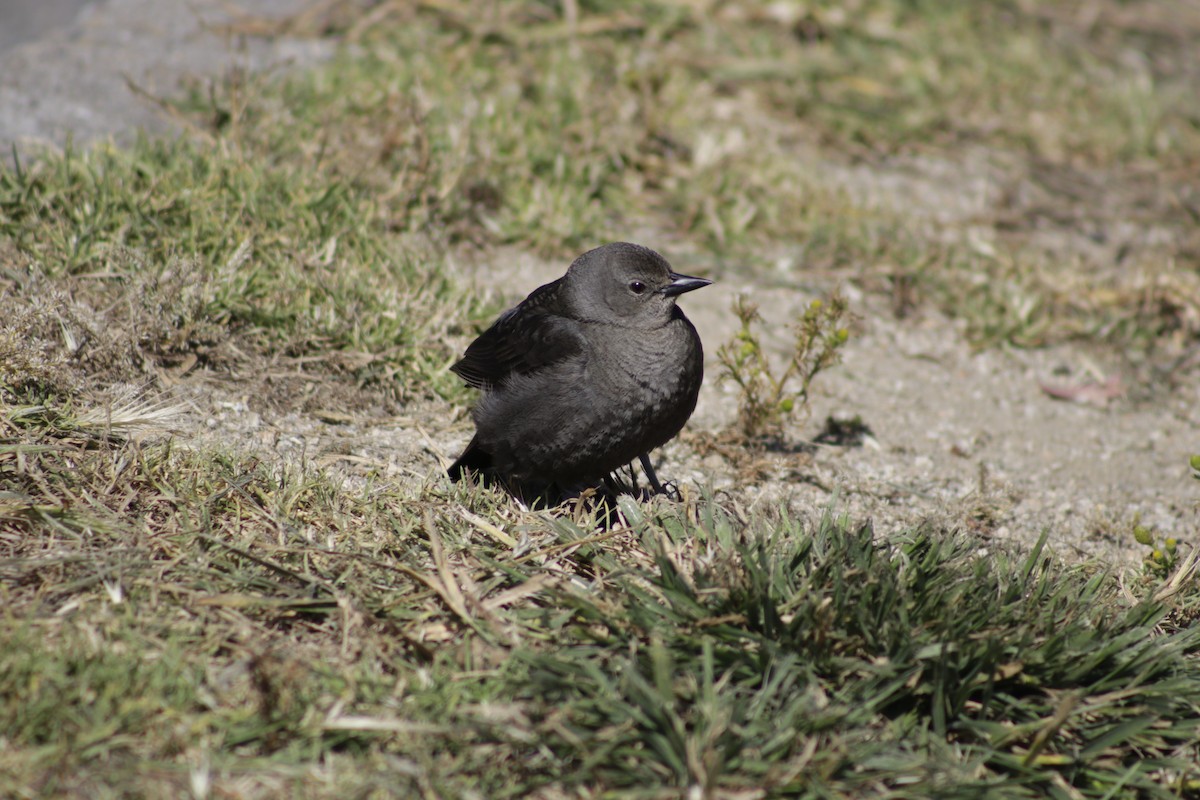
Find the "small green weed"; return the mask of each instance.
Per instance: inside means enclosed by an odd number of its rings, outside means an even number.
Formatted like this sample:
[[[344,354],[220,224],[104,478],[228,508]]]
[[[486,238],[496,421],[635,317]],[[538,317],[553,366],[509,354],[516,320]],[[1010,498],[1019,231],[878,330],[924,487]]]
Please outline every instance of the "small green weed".
[[[794,338],[787,366],[778,375],[768,359],[755,326],[763,321],[756,305],[743,296],[737,296],[732,308],[740,323],[740,328],[734,339],[720,347],[717,354],[722,368],[721,381],[733,381],[740,389],[737,428],[750,443],[780,438],[785,421],[798,407],[806,405],[810,385],[818,374],[838,362],[841,349],[849,339],[849,331],[843,324],[847,309],[846,299],[836,292],[825,300],[813,300],[794,327]]]
[[[1145,570],[1156,577],[1164,578],[1170,575],[1179,563],[1178,540],[1173,537],[1165,537],[1160,541],[1156,532],[1140,524],[1134,524],[1133,535],[1136,541],[1149,549],[1143,560]]]
[[[1147,549],[1143,559],[1144,570],[1150,576],[1161,579],[1166,579],[1179,568],[1182,561],[1178,539],[1172,536],[1160,537],[1158,532],[1140,523],[1140,519],[1135,517],[1132,531],[1135,541]],[[1194,455],[1188,460],[1193,478],[1200,480],[1200,455]]]

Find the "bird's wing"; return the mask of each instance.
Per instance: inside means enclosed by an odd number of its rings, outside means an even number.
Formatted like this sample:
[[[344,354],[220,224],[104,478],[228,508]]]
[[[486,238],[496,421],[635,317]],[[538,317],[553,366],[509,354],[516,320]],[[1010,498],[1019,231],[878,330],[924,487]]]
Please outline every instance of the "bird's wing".
[[[472,387],[486,389],[496,386],[512,375],[525,375],[560,363],[584,352],[585,341],[578,322],[558,313],[556,282],[539,288],[520,304],[506,312],[471,344],[462,358],[450,368]]]

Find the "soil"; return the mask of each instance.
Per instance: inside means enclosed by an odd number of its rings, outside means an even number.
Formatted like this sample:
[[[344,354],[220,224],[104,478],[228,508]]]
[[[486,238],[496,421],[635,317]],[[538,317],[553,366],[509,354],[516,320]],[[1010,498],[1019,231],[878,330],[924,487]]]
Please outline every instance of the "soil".
[[[959,323],[926,307],[898,318],[889,299],[832,276],[811,276],[802,282],[724,276],[713,286],[684,298],[682,305],[701,333],[708,352],[708,375],[695,416],[684,434],[656,455],[659,475],[689,490],[709,484],[745,507],[782,504],[814,517],[830,507],[873,520],[877,530],[890,530],[928,520],[973,531],[982,543],[1012,541],[1028,546],[1047,530],[1050,547],[1064,557],[1133,564],[1146,554],[1130,533],[1135,520],[1182,541],[1195,541],[1198,490],[1186,464],[1200,448],[1200,371],[1194,369],[1169,385],[1151,384],[1134,365],[1085,345],[973,351]],[[72,22],[0,54],[0,147],[40,141],[127,139],[135,129],[170,130],[170,121],[125,82],[153,81],[149,92],[169,92],[184,80],[222,72],[235,62],[258,68],[307,62],[329,55],[329,46],[312,40],[236,40],[212,32],[212,22],[226,15],[221,0],[113,0],[91,5]],[[396,481],[444,481],[441,470],[470,437],[464,408],[451,416],[444,405],[406,407],[398,417],[385,404],[332,408],[346,389],[331,375],[306,375],[294,364],[282,362],[226,375],[195,370],[168,384],[189,406],[176,434],[181,441],[219,441],[340,471],[353,484],[379,469]],[[714,351],[737,330],[730,303],[738,292],[751,294],[776,330],[767,343],[779,354],[786,343],[783,330],[816,295],[840,282],[858,319],[841,365],[817,377],[807,414],[797,416],[788,432],[793,447],[767,454],[753,464],[735,464],[709,446],[736,416],[736,391],[719,380]],[[817,174],[875,202],[900,204],[935,217],[993,210],[1002,194],[986,158],[952,165],[929,157],[867,169],[812,164]],[[482,259],[464,254],[461,268],[481,293],[507,292],[500,299],[513,302],[566,267],[503,248]],[[681,272],[704,272],[704,258],[685,243],[638,232],[637,241],[665,252]],[[858,418],[869,432],[859,443],[811,445],[828,421]],[[303,0],[241,0],[238,7],[255,13],[281,14],[306,5]],[[1067,237],[1059,245],[1084,247]]]

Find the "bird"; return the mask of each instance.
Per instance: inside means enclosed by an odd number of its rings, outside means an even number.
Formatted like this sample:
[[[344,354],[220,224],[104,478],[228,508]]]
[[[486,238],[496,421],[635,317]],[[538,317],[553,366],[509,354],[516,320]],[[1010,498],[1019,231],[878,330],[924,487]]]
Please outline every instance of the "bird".
[[[471,412],[477,430],[461,455],[446,471],[454,483],[473,473],[487,483],[499,482],[517,496],[559,496],[603,481],[611,485],[611,473],[638,458],[655,494],[664,493],[648,454],[677,435],[694,411],[703,378],[703,347],[696,329],[676,303],[681,295],[712,284],[712,280],[675,273],[666,259],[650,248],[626,242],[614,242],[592,249],[573,260],[563,277],[535,289],[526,299],[504,313],[468,346],[463,356],[449,369],[483,394]]]

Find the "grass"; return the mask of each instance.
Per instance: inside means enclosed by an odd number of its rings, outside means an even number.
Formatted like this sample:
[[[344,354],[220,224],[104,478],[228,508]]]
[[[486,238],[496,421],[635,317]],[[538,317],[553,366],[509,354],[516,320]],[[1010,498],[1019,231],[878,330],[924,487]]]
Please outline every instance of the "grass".
[[[174,386],[239,397],[275,414],[410,415],[448,426],[467,398],[445,367],[503,299],[468,293],[457,266],[508,247],[560,258],[605,239],[654,236],[701,253],[715,275],[792,285],[840,282],[892,298],[898,316],[936,307],[957,318],[978,346],[1034,346],[1071,337],[1155,360],[1195,347],[1197,308],[1194,174],[1200,149],[1192,97],[1197,20],[1147,3],[859,2],[831,4],[566,4],[379,4],[368,18],[345,5],[309,33],[342,36],[354,46],[315,71],[281,77],[235,75],[169,103],[188,135],[23,157],[0,171],[0,682],[0,794],[7,796],[421,796],[1198,797],[1197,564],[1184,544],[1170,571],[1126,575],[1057,561],[1044,546],[1018,553],[941,526],[880,531],[829,512],[811,519],[685,486],[684,502],[624,503],[617,525],[602,530],[586,508],[532,514],[488,492],[364,468],[346,471],[253,445],[213,444]],[[974,216],[962,187],[979,151],[996,170],[1001,200]],[[938,163],[886,203],[860,177]]]
[[[0,231],[15,257],[10,279],[21,289],[4,300],[11,351],[19,340],[37,342],[44,359],[62,355],[92,375],[133,380],[155,360],[230,361],[230,343],[300,357],[319,352],[326,358],[371,353],[355,377],[367,381],[421,373],[412,363],[425,356],[424,340],[465,297],[451,290],[436,253],[415,246],[400,249],[378,236],[381,226],[372,211],[373,199],[298,160],[276,165],[259,163],[253,154],[184,141],[140,141],[128,152],[103,146],[79,154],[72,150],[0,173]],[[15,371],[2,377],[19,388],[26,377]],[[38,301],[47,292],[56,293],[48,305]],[[402,380],[394,384],[403,391],[415,385]]]
[[[1180,594],[1156,601],[1149,582],[1128,596],[1110,573],[1061,565],[1040,548],[1021,555],[927,527],[883,535],[832,514],[811,522],[780,511],[746,515],[709,497],[624,507],[622,524],[598,533],[589,517],[522,512],[489,491],[373,480],[353,491],[324,474],[225,453],[62,434],[4,447],[3,573],[6,596],[0,698],[6,725],[0,785],[7,796],[174,794],[208,786],[219,792],[329,796],[371,791],[490,796],[657,795],[693,789],[710,795],[907,796],[914,788],[944,796],[1191,796],[1197,789],[1199,598],[1193,577]]]
[[[714,16],[673,2],[591,10],[573,27],[540,3],[506,4],[477,19],[464,6],[408,16],[398,4],[383,3],[396,23],[351,30],[358,48],[318,71],[281,79],[238,76],[178,102],[176,114],[193,122],[194,142],[142,142],[130,152],[80,151],[7,171],[0,192],[0,230],[20,251],[55,273],[91,274],[128,248],[157,266],[164,256],[198,257],[205,275],[241,252],[247,263],[217,281],[216,310],[261,329],[284,329],[297,353],[328,346],[373,352],[421,327],[398,324],[445,295],[437,260],[449,247],[509,243],[561,258],[641,223],[676,232],[717,255],[718,264],[785,265],[785,280],[833,271],[873,287],[916,286],[911,295],[964,318],[975,341],[1030,346],[1077,336],[1140,351],[1193,340],[1200,288],[1194,279],[1196,199],[1191,188],[1200,139],[1188,88],[1199,67],[1183,33],[1200,21],[1098,2],[1076,18],[1063,3],[1034,11],[1013,3],[863,2],[788,11],[782,21],[733,3]],[[919,183],[904,193],[900,207],[874,199],[836,162],[888,163],[914,157],[936,158],[1002,197],[982,220],[961,187]],[[981,150],[1004,169],[999,180],[955,159]],[[1085,252],[1111,239],[1090,261],[1062,257],[1063,247]],[[376,313],[372,301],[394,286],[385,304],[408,313]],[[363,306],[349,331],[335,308]],[[417,286],[432,292],[404,309]],[[835,155],[831,168],[813,171],[826,153]],[[930,224],[930,214],[946,212],[952,221]],[[1130,220],[1144,224],[1147,234],[1126,230]]]

